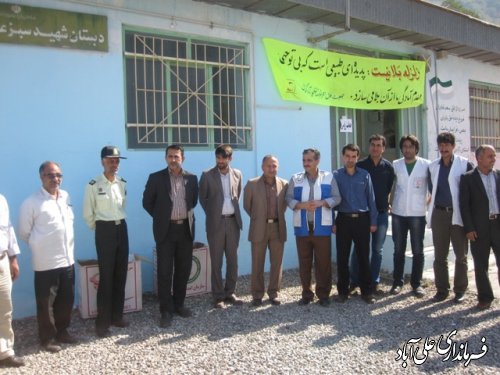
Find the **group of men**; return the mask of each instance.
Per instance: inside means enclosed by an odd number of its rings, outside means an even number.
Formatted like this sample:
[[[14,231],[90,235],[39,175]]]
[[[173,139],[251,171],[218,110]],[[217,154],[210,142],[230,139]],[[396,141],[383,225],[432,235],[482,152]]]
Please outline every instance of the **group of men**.
[[[287,238],[285,212],[288,206],[292,211],[302,293],[298,305],[308,305],[317,297],[320,306],[329,306],[332,286],[331,234],[336,233],[338,303],[346,302],[353,290],[359,286],[363,300],[370,305],[376,301],[374,295],[384,293],[379,285],[382,253],[388,226],[388,214],[392,213],[392,234],[394,242],[394,267],[391,294],[399,294],[402,290],[407,237],[409,231],[413,260],[410,283],[416,298],[426,295],[421,283],[424,262],[423,245],[426,221],[432,230],[435,253],[434,268],[437,293],[432,299],[437,302],[445,300],[449,294],[448,256],[450,240],[455,254],[454,302],[462,303],[467,286],[467,248],[470,240],[478,292],[478,309],[490,308],[493,297],[488,271],[490,248],[500,264],[500,173],[494,169],[496,151],[491,145],[476,148],[477,167],[454,153],[455,139],[452,133],[440,133],[436,139],[441,157],[432,162],[419,157],[419,140],[413,135],[402,136],[399,146],[404,157],[391,163],[383,158],[387,140],[379,134],[369,138],[369,156],[359,161],[360,147],[351,143],[342,148],[343,167],[332,173],[319,169],[320,153],[316,148],[305,149],[302,154],[303,171],[293,175],[289,182],[277,176],[280,162],[274,155],[265,155],[262,161],[262,175],[249,180],[242,189],[242,173],[230,166],[234,152],[229,145],[219,145],[215,151],[216,166],[202,173],[199,183],[196,176],[183,169],[184,149],[179,145],[168,145],[165,156],[167,167],[150,175],[145,186],[142,202],[144,209],[152,216],[157,258],[160,328],[171,326],[173,314],[188,318],[193,314],[184,304],[192,260],[195,225],[194,209],[199,199],[206,216],[206,228],[211,260],[211,282],[214,309],[244,303],[235,294],[238,271],[237,255],[242,223],[239,201],[243,189],[243,207],[250,218],[249,239],[252,253],[251,293],[253,306],[262,306],[265,293],[264,268],[267,248],[270,255],[270,272],[267,293],[271,305],[280,305],[279,293],[281,281],[284,244]],[[61,350],[60,343],[74,343],[79,340],[68,333],[73,305],[75,276],[74,259],[73,213],[69,195],[59,187],[63,177],[60,165],[48,160],[39,167],[42,187],[22,203],[19,218],[19,237],[27,242],[32,252],[39,338],[43,349],[53,353]],[[117,147],[107,146],[101,150],[102,172],[86,186],[82,214],[89,227],[94,230],[100,277],[97,296],[96,334],[100,337],[109,336],[109,326],[128,327],[128,322],[122,319],[129,248],[125,209],[126,199],[126,181],[117,174],[122,157]],[[0,195],[0,314],[5,317],[0,320],[0,366],[21,367],[24,361],[13,354],[11,287],[20,272],[16,259],[19,249],[5,198]],[[312,291],[312,271],[314,267],[316,287]],[[226,273],[222,278],[222,268],[225,257]]]

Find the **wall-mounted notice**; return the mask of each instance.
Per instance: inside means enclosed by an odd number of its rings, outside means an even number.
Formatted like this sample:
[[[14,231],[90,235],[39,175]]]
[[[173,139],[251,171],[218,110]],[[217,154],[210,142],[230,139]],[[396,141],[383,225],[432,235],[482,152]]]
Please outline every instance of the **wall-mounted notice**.
[[[8,43],[23,44],[101,51],[108,51],[107,17],[98,15],[63,11],[44,8],[23,6],[16,4],[0,3],[0,42]]]

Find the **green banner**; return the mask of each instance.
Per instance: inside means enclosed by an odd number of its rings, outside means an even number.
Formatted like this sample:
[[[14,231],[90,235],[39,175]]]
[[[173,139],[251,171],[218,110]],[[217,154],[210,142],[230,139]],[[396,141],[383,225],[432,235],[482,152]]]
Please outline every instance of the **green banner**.
[[[422,104],[424,99],[425,77],[425,61],[383,59],[371,58],[337,53],[305,47],[268,38],[262,38],[276,84],[282,99],[331,106],[362,109],[394,109],[414,107]]]
[[[77,49],[104,51],[108,50],[107,16],[103,16],[42,8],[22,6],[16,4],[0,3],[0,42],[20,44],[25,44]]]

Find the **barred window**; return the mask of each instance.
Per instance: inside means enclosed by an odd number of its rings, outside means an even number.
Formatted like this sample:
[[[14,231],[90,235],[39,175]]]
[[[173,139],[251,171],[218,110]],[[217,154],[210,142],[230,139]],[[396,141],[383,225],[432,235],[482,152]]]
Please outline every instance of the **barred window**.
[[[491,85],[478,83],[474,82],[470,82],[469,86],[470,104],[471,149],[473,151],[482,144],[490,144],[494,146],[497,151],[500,151],[500,87]]]
[[[156,35],[132,31],[125,31],[125,67],[126,71],[127,135],[129,148],[164,148],[167,144],[176,143],[196,147],[209,147],[223,143],[229,144],[235,148],[247,148],[251,146],[251,134],[248,85],[249,70],[246,46],[170,36]]]

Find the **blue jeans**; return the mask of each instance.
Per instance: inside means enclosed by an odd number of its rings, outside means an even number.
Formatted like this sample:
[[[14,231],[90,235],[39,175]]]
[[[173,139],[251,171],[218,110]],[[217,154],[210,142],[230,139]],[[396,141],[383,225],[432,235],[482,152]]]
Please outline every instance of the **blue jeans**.
[[[410,239],[413,258],[410,284],[413,289],[417,288],[421,285],[424,263],[424,258],[423,247],[426,221],[425,216],[417,217],[406,217],[392,214],[392,233],[394,244],[394,259],[393,286],[403,286],[404,280],[404,275],[405,253],[407,244],[408,230],[410,233]]]
[[[380,271],[382,259],[383,247],[385,242],[388,225],[388,212],[379,212],[377,218],[377,230],[371,234],[371,253],[370,268],[372,288],[380,282]],[[358,275],[359,273],[358,261],[355,250],[353,251],[350,260],[350,280],[351,286],[359,286],[359,281]]]

